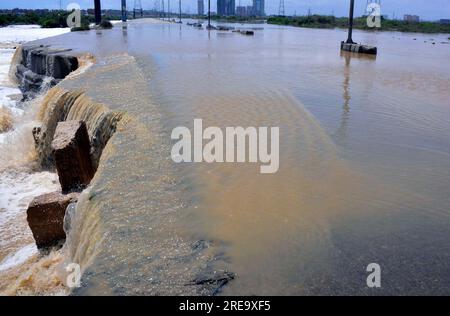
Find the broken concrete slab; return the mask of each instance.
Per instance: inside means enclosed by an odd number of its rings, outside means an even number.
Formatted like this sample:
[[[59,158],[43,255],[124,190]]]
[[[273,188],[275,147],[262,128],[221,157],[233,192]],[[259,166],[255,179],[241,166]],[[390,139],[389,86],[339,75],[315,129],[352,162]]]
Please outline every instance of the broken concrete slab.
[[[67,237],[64,231],[64,218],[68,205],[72,203],[76,203],[78,199],[79,193],[72,193],[64,196],[61,192],[54,192],[36,197],[30,204],[27,211],[27,220],[36,242],[37,247],[41,249],[54,246]]]
[[[88,186],[95,173],[92,163],[90,153],[90,143],[86,124],[82,121],[66,121],[64,122],[59,122],[56,128],[53,141],[51,145],[60,183],[64,193],[81,191]]]
[[[21,90],[25,99],[32,99],[44,88],[50,88],[54,86],[68,75],[79,67],[79,62],[77,57],[70,54],[70,50],[55,49],[47,46],[31,46],[24,45],[21,49],[21,60],[15,69],[15,75],[18,81]]]

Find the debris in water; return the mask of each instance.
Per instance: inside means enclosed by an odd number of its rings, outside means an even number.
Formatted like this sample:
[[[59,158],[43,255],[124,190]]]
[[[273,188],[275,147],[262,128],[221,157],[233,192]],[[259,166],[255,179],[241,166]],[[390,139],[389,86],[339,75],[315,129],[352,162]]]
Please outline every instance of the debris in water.
[[[213,275],[202,275],[196,278],[192,281],[190,283],[186,284],[187,286],[198,285],[211,285],[215,286],[212,293],[213,296],[218,294],[223,287],[224,286],[230,281],[235,279],[235,274],[231,272],[225,271],[215,271],[214,270]]]

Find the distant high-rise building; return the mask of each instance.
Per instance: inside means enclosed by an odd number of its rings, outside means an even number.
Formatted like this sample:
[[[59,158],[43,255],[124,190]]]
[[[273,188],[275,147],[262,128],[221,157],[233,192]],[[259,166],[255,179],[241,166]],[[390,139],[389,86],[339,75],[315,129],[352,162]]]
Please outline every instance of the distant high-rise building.
[[[246,11],[247,11],[247,15],[249,16],[253,16],[254,14],[253,6],[247,6]]]
[[[225,1],[227,0],[217,0],[217,14],[220,15],[225,15]]]
[[[253,15],[258,16],[265,16],[265,0],[253,0]]]
[[[204,0],[198,0],[198,15],[204,15]]]
[[[247,7],[245,6],[237,6],[236,9],[236,15],[239,16],[245,16],[249,15],[247,13]]]
[[[228,0],[228,15],[231,15],[232,16],[236,14],[236,7],[235,0]]]
[[[234,16],[236,13],[236,9],[235,0],[217,0],[217,14],[221,16]]]
[[[416,15],[412,15],[406,14],[408,15],[404,15],[404,21],[411,22],[420,22],[420,17]]]

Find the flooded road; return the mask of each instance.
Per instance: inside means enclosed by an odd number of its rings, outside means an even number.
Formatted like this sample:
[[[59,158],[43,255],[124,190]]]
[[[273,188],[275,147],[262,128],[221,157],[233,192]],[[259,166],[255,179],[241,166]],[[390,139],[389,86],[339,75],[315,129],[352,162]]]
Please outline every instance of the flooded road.
[[[236,272],[236,279],[223,289],[223,295],[344,294],[450,294],[450,95],[450,48],[445,35],[355,32],[354,40],[378,46],[379,56],[375,58],[339,53],[339,42],[347,37],[343,30],[317,30],[265,25],[251,37],[236,33],[200,30],[184,25],[129,23],[127,30],[117,26],[111,31],[72,34],[49,41],[56,45],[73,47],[81,51],[91,51],[100,58],[126,52],[135,57],[146,80],[146,86],[161,116],[162,138],[169,142],[172,129],[179,126],[193,127],[194,118],[202,118],[204,127],[273,126],[280,127],[280,170],[274,175],[259,174],[259,164],[175,164],[171,162],[170,175],[177,179],[176,200],[181,206],[180,235],[199,235],[211,242],[220,254],[220,261],[215,268]],[[133,220],[139,222],[132,246],[144,248],[146,231],[142,219],[147,215],[144,207],[134,214],[116,208],[115,221]],[[369,289],[366,284],[366,266],[377,262],[382,268],[382,289]],[[146,265],[136,259],[123,257],[122,266]],[[163,146],[161,158],[170,160],[170,146]],[[142,163],[138,173],[159,172]],[[104,260],[95,270],[108,269],[108,261]],[[126,174],[132,167],[121,163],[121,173]],[[146,121],[146,108],[142,106],[140,121]],[[126,243],[127,233],[107,238],[125,238],[120,242]],[[167,208],[174,196],[159,206]],[[150,278],[155,270],[143,268]],[[134,287],[145,286],[128,278]],[[132,195],[133,184],[128,182],[129,190]],[[147,248],[145,254],[151,256],[152,250]]]

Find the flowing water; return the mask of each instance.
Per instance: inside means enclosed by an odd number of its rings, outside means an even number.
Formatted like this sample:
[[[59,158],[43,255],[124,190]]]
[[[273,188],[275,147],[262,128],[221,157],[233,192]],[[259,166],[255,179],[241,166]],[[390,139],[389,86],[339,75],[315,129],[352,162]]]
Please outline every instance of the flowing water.
[[[21,92],[18,88],[10,66],[18,62],[19,53],[15,54],[17,46],[24,42],[61,34],[68,31],[63,29],[44,30],[37,26],[14,26],[10,27],[0,28],[0,276],[7,277],[11,270],[37,257],[38,253],[30,230],[27,225],[25,212],[32,199],[39,195],[57,190],[60,188],[56,174],[45,171],[36,171],[34,160],[34,149],[31,131],[36,124],[35,115],[40,104],[41,98],[25,103],[21,102]],[[6,282],[12,282],[16,279],[12,278]],[[2,279],[1,288],[5,285]]]
[[[224,288],[223,294],[450,294],[450,194],[450,48],[445,35],[355,32],[355,40],[378,46],[378,58],[339,53],[339,42],[347,37],[343,30],[318,30],[265,25],[251,37],[236,33],[199,30],[183,25],[140,22],[108,31],[73,34],[49,40],[54,45],[93,53],[98,59],[98,66],[107,65],[108,56],[127,53],[137,61],[145,83],[132,81],[127,71],[94,74],[106,82],[92,91],[98,98],[121,104],[121,108],[137,118],[136,126],[116,139],[94,186],[99,186],[99,200],[86,203],[97,210],[89,213],[102,228],[104,235],[95,239],[101,249],[89,270],[88,294],[109,293],[105,288],[116,286],[119,293],[171,293],[163,285],[176,287],[176,282],[153,281],[169,265],[180,268],[172,271],[175,279],[203,260],[187,260],[182,240],[197,235],[211,241],[222,259],[216,266],[236,273],[237,278]],[[280,126],[280,169],[275,175],[259,174],[259,164],[175,164],[170,162],[170,132],[176,126],[192,127],[194,118],[202,118],[204,127]],[[366,267],[372,262],[380,264],[382,271],[382,289],[369,289],[366,285]],[[121,86],[128,92],[133,89],[137,99],[150,94],[155,108],[142,101],[142,106],[134,106],[138,101],[111,98]],[[156,138],[143,137],[156,118],[162,129]],[[166,191],[166,181],[156,177],[166,175],[179,185]],[[185,258],[184,266],[175,265],[177,256]],[[153,150],[145,141],[155,146],[162,142],[158,150]],[[161,238],[172,243],[157,243]]]

